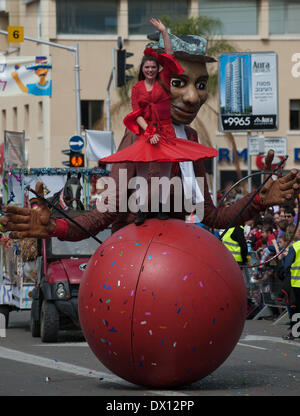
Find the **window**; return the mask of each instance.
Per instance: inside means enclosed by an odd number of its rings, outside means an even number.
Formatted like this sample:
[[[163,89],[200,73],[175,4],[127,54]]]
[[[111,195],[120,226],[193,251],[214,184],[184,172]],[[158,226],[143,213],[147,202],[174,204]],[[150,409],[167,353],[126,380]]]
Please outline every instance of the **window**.
[[[84,129],[94,129],[95,123],[99,121],[102,118],[103,114],[103,100],[81,100],[81,110],[82,124],[84,127]]]
[[[300,27],[299,23],[300,19],[300,4],[299,0],[269,0],[269,28],[270,34],[300,34]]]
[[[18,127],[18,114],[17,107],[13,107],[12,110],[12,127],[13,131],[17,131]]]
[[[1,113],[1,130],[3,131],[7,129],[7,122],[6,111],[4,108]]]
[[[243,1],[237,0],[230,1],[222,0],[198,0],[199,4],[199,14],[202,16],[206,16],[213,19],[218,19],[222,25],[218,34],[227,35],[256,35],[258,32],[258,5],[256,0],[248,0]]]
[[[188,0],[147,0],[143,1],[139,0],[128,0],[129,35],[154,33],[155,29],[149,22],[152,16],[160,18],[165,15],[175,20],[179,20],[188,17]]]
[[[39,139],[43,138],[43,103],[44,102],[40,101],[38,103],[38,115],[37,119],[38,123],[38,137]]]
[[[57,34],[117,34],[117,16],[118,0],[60,0],[56,2],[57,15]]]
[[[24,126],[25,134],[28,134],[29,126],[29,105],[27,104],[25,105],[24,106]]]
[[[300,100],[290,100],[290,130],[300,130]]]

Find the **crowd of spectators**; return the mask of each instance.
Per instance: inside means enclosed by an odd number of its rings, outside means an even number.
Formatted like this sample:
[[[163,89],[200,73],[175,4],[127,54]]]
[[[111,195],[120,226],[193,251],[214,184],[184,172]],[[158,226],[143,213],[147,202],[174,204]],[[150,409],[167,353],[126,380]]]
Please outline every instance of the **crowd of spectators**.
[[[300,239],[300,227],[296,230],[298,219],[298,201],[296,198],[293,204],[282,206],[274,206],[261,213],[258,217],[244,224],[244,234],[248,249],[248,262],[247,267],[243,269],[247,288],[248,300],[253,304],[263,306],[268,304],[268,315],[264,317],[265,319],[276,320],[287,308],[289,319],[286,323],[290,324],[292,313],[290,306],[286,299],[282,294],[285,276],[285,259],[288,253],[289,246]],[[241,191],[232,191],[226,200],[225,205],[233,203],[240,197]],[[249,265],[259,265],[250,269]],[[278,257],[274,258],[280,251],[281,253]]]

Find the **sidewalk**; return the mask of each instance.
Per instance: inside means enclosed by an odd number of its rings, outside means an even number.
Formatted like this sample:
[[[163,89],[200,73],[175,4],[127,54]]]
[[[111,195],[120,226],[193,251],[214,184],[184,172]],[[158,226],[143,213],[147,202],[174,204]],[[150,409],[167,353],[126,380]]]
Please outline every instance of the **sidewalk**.
[[[283,335],[287,335],[290,331],[289,326],[284,323],[288,321],[288,318],[282,320],[278,323],[276,323],[276,319],[274,320],[263,319],[257,320],[246,320],[246,321],[241,339],[248,335],[267,336],[277,337],[282,338]],[[295,339],[294,342],[300,345],[300,340]],[[290,341],[284,341],[290,344]]]

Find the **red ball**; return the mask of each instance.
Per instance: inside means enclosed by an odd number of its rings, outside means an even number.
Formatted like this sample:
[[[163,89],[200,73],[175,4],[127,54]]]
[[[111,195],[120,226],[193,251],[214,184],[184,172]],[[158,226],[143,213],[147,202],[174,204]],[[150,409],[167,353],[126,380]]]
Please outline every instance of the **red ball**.
[[[216,237],[199,226],[172,219],[165,221],[150,219],[141,226],[129,225],[115,233],[98,248],[89,262],[80,285],[79,300],[79,313],[81,325],[86,339],[93,352],[103,364],[118,376],[135,384],[162,388],[180,386],[194,382],[208,375],[221,365],[233,350],[240,337],[246,317],[246,291],[241,271],[230,253]]]

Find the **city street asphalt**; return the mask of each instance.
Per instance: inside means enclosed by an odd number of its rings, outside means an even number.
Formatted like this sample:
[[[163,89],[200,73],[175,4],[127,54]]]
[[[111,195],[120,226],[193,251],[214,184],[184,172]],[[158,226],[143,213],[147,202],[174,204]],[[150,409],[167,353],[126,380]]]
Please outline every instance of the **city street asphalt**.
[[[241,337],[233,352],[219,368],[203,379],[190,385],[175,389],[157,390],[134,385],[113,374],[100,363],[88,346],[80,332],[61,332],[57,343],[49,344],[42,343],[40,338],[32,338],[29,326],[31,314],[27,311],[10,313],[10,322],[5,338],[0,338],[0,396],[99,396],[107,398],[112,396],[133,397],[137,398],[154,396],[160,400],[168,398],[179,399],[197,398],[203,396],[300,396],[300,340],[286,341],[282,339],[282,335],[287,333],[287,326],[284,322],[274,325],[274,322],[266,320],[247,320]]]

